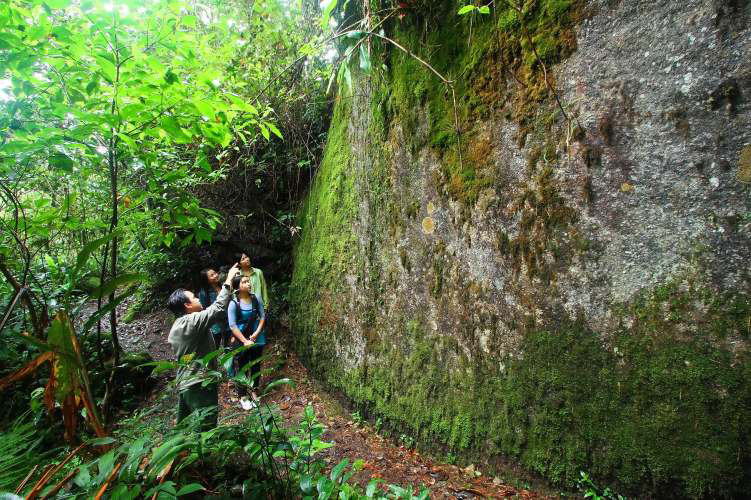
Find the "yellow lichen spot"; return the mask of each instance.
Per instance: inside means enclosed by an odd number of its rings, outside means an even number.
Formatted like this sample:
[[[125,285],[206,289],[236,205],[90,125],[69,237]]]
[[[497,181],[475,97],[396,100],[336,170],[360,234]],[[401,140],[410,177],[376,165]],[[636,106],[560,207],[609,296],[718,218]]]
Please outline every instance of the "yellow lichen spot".
[[[427,207],[427,212],[430,216],[431,215],[436,212],[436,208],[433,202],[428,202]]]
[[[738,180],[743,183],[751,183],[751,145],[746,145],[741,151],[739,158],[737,177]]]
[[[627,182],[625,182],[620,186],[620,191],[626,193],[634,191],[635,187],[631,184]]]
[[[431,217],[425,217],[422,221],[422,229],[425,234],[431,234],[434,232],[435,228],[435,222],[433,218]]]

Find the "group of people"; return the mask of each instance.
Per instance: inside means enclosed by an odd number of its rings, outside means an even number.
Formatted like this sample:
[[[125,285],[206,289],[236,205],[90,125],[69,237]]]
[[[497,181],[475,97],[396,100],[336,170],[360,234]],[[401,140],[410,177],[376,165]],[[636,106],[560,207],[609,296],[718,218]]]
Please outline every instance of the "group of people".
[[[201,270],[202,286],[197,296],[191,291],[180,288],[174,291],[168,299],[167,305],[176,317],[167,339],[181,363],[177,371],[177,386],[179,393],[177,423],[198,409],[205,410],[201,426],[205,429],[215,426],[217,421],[218,387],[214,382],[207,383],[203,373],[204,368],[215,370],[219,368],[215,356],[206,368],[194,361],[222,347],[229,351],[241,348],[226,367],[229,376],[235,376],[239,370],[248,366],[247,375],[250,381],[251,395],[248,399],[246,385],[239,383],[235,386],[243,409],[250,409],[258,399],[257,390],[260,383],[261,358],[265,346],[269,303],[266,281],[260,269],[252,267],[250,257],[246,252],[236,255],[235,263],[227,272],[223,282],[218,271],[212,268]]]

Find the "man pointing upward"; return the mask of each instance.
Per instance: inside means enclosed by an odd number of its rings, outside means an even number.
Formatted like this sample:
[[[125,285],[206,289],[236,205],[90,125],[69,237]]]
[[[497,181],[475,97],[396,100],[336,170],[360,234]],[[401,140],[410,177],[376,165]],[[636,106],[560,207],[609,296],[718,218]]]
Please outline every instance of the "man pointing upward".
[[[236,263],[229,271],[223,286],[214,303],[204,310],[197,296],[188,290],[178,289],[171,294],[166,304],[176,317],[168,337],[168,341],[174,350],[178,360],[194,360],[203,357],[217,349],[210,328],[219,315],[225,314],[232,290],[231,281],[240,272]],[[201,430],[208,430],[216,426],[218,414],[218,387],[216,382],[203,387],[202,366],[195,361],[178,367],[176,378],[179,395],[177,423],[199,408],[213,408],[202,421]],[[215,359],[210,362],[209,369],[217,369]]]

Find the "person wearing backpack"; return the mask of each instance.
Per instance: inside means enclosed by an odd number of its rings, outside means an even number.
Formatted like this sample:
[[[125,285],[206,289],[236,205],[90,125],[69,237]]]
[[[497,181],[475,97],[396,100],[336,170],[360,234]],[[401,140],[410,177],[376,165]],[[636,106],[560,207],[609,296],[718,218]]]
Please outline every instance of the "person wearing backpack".
[[[260,372],[261,368],[260,361],[266,343],[266,339],[264,330],[265,320],[264,306],[262,300],[253,293],[250,277],[237,275],[232,281],[232,285],[237,291],[236,295],[229,304],[228,311],[228,323],[231,331],[239,346],[250,346],[248,349],[235,356],[238,369],[251,364],[248,376],[251,380],[251,396],[255,402],[259,399],[254,389],[260,385]],[[240,385],[236,387],[243,407],[249,410],[250,406],[247,401],[247,389],[244,385]]]

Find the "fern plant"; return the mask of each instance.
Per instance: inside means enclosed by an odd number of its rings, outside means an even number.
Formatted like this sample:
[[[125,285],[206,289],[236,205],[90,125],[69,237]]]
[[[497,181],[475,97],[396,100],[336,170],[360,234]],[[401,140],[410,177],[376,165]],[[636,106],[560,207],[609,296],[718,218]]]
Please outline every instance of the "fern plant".
[[[30,423],[18,418],[10,427],[0,434],[0,491],[14,491],[32,467],[39,462],[40,456],[38,446],[43,438],[39,436],[39,431]]]

